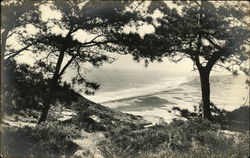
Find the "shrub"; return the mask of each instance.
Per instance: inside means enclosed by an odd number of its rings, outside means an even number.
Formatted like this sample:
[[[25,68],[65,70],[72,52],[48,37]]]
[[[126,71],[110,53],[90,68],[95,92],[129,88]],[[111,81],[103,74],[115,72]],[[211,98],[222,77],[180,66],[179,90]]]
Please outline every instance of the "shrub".
[[[187,119],[198,119],[202,117],[202,103],[199,103],[198,107],[197,105],[195,105],[193,106],[194,110],[194,112],[191,112],[191,111],[187,109],[183,109],[179,107],[176,106],[171,109],[173,110],[170,110],[170,112],[175,111],[175,112],[179,112],[179,116],[182,117],[186,118]],[[218,108],[215,104],[211,102],[210,105],[211,111],[214,116],[219,117],[223,117],[226,113],[227,111],[223,109]]]
[[[243,106],[239,108],[234,110],[234,111],[226,113],[225,119],[226,118],[228,120],[227,123],[229,129],[237,131],[245,131],[249,130],[249,117],[250,107],[248,106]]]
[[[59,123],[51,123],[49,124],[43,124],[36,127],[26,127],[21,128],[13,127],[7,127],[1,131],[1,151],[5,157],[58,157],[62,155],[68,156],[73,154],[77,150],[78,146],[71,140],[79,136],[79,132],[76,127],[63,126]]]
[[[106,157],[193,157],[208,157],[212,154],[215,158],[217,154],[219,157],[225,157],[222,155],[226,155],[226,157],[243,157],[249,154],[248,145],[247,141],[249,138],[244,135],[240,137],[241,139],[237,139],[234,137],[225,135],[224,133],[219,132],[220,126],[217,124],[212,123],[208,121],[203,121],[198,119],[196,120],[191,120],[185,121],[179,120],[175,120],[168,124],[157,125],[141,130],[134,131],[129,129],[118,128],[110,138],[110,139],[101,145],[106,147],[103,149]],[[235,140],[240,140],[237,144]]]
[[[91,113],[89,113],[85,111],[83,111],[79,112],[76,116],[75,115],[72,119],[64,121],[65,124],[70,124],[68,125],[74,124],[76,126],[80,127],[86,131],[88,132],[105,131],[106,129],[105,130],[103,121],[102,123],[96,121],[89,117],[93,114]]]
[[[52,104],[58,102],[63,105],[69,107],[73,101],[77,101],[79,96],[72,88],[71,85],[65,82],[59,81],[59,83],[56,87],[51,85],[51,80],[46,77],[45,73],[54,70],[49,66],[41,71],[36,71],[40,69],[36,66],[43,67],[44,63],[40,61],[33,66],[26,64],[20,64],[13,60],[4,62],[3,70],[3,78],[1,82],[2,83],[1,90],[1,108],[2,112],[9,115],[14,114],[18,114],[22,110],[26,111],[27,110],[35,110],[40,111],[43,107],[48,101]]]

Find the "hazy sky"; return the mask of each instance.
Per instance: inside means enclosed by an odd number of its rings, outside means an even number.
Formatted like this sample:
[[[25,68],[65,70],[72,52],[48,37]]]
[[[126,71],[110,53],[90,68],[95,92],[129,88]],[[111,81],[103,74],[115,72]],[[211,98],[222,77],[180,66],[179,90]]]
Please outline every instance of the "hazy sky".
[[[143,60],[138,63],[139,62],[134,61],[132,56],[130,55],[121,55],[117,60],[110,64],[107,64],[109,63],[103,65],[103,68],[108,69],[106,68],[111,68],[130,69],[134,69],[150,71],[177,71],[181,73],[182,72],[188,72],[192,70],[193,64],[192,66],[192,62],[190,59],[186,59],[179,63],[175,63],[168,61],[167,57],[164,61],[165,62],[160,63],[156,61],[153,63],[149,63],[148,67],[145,67],[144,61]]]
[[[99,68],[93,68],[89,70],[100,71],[102,71],[104,69],[125,69],[134,70],[149,71],[147,72],[154,71],[161,71],[164,73],[169,73],[179,75],[184,75],[189,76],[198,75],[198,71],[193,71],[193,62],[188,58],[184,59],[181,61],[177,63],[172,62],[167,59],[167,58],[162,61],[164,62],[158,63],[160,62],[149,63],[148,67],[145,67],[144,61],[142,61],[138,63],[135,61],[134,61],[132,56],[130,55],[121,55],[117,60],[110,64],[108,63],[102,64],[104,65]],[[212,70],[211,75],[230,74],[229,72],[223,69],[219,69],[221,70],[213,71]],[[98,70],[93,70],[96,69]]]

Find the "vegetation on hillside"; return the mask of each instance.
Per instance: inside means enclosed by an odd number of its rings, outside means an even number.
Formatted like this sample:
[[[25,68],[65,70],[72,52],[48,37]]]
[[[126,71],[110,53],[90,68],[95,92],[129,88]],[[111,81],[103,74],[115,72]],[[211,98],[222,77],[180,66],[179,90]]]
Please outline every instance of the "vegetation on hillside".
[[[108,128],[104,129],[94,120],[84,120],[79,118],[79,120],[75,119],[73,124],[66,121],[60,122],[52,122],[34,127],[6,127],[1,130],[1,151],[4,156],[9,157],[39,157],[43,156],[50,157],[66,156],[71,157],[94,157],[95,154],[92,148],[87,148],[87,146],[82,146],[75,140],[89,141],[89,137],[94,136],[98,133],[103,133],[103,138],[99,140],[95,146],[101,153],[102,156],[106,158],[119,157],[123,158],[142,157],[175,157],[179,158],[188,157],[233,157],[246,157],[250,154],[249,147],[249,130],[243,130],[240,132],[231,132],[227,130],[223,130],[223,128],[220,124],[207,121],[203,121],[200,119],[189,120],[185,121],[181,120],[173,120],[170,124],[164,123],[159,125],[155,125],[147,128],[142,127],[138,128],[131,125],[124,126],[124,125],[114,127],[110,123]],[[119,124],[119,120],[113,120],[114,123]],[[89,136],[84,135],[88,130]]]

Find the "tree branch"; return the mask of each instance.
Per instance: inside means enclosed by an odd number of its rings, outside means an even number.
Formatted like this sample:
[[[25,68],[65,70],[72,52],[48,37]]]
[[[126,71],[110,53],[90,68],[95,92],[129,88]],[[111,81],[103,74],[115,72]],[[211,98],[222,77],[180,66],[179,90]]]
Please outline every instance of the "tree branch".
[[[11,53],[4,56],[9,56],[4,60],[11,60],[9,59],[13,58],[20,53],[25,50],[28,50],[29,47],[36,43],[37,42],[32,42],[34,43],[31,43],[24,47],[13,53]]]
[[[104,41],[100,42],[97,42],[87,43],[91,45],[86,45],[86,43],[84,43],[82,47],[85,48],[83,47],[88,47],[97,46],[103,44],[109,43],[112,41]]]
[[[219,50],[216,54],[216,51],[208,61],[206,66],[205,67],[206,69],[211,70],[212,70],[213,65],[214,66],[221,56],[221,54]]]
[[[144,1],[141,1],[133,10],[134,13],[138,7],[144,3]]]
[[[197,67],[199,71],[203,71],[204,69],[204,68],[200,62],[200,59],[198,55],[195,55],[194,60]]]
[[[64,66],[59,74],[59,76],[62,76],[64,72],[65,72],[68,67],[73,61],[79,53],[78,52],[77,50],[77,54],[72,56],[70,60],[69,60],[65,66]],[[78,50],[79,50],[79,49],[78,48]]]
[[[14,30],[13,32],[8,35],[7,38],[11,37],[15,32]]]
[[[92,40],[88,42],[84,42],[83,45],[93,44],[94,42],[94,44],[99,43],[95,41],[96,39],[102,36],[105,36],[103,35],[97,35],[97,36],[92,39]],[[101,41],[104,42],[106,41]]]
[[[213,40],[206,36],[202,36],[204,37],[217,49],[219,50],[223,48],[221,47],[213,41]]]

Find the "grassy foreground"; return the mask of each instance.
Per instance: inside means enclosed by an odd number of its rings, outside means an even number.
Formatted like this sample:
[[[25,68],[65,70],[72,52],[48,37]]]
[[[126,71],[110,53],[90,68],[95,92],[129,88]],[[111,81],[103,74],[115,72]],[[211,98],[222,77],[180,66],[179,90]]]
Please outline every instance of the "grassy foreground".
[[[9,127],[1,128],[1,153],[3,157],[37,157],[41,158],[54,157],[73,157],[77,158],[84,157],[95,158],[99,157],[110,158],[156,158],[160,157],[173,158],[194,158],[199,157],[224,158],[243,158],[249,156],[249,126],[240,130],[234,130],[243,127],[237,125],[242,124],[246,125],[246,122],[242,122],[235,120],[229,121],[229,119],[238,115],[232,112],[226,117],[227,122],[224,121],[215,123],[194,119],[185,121],[179,120],[173,120],[170,124],[164,123],[146,128],[137,124],[133,124],[133,121],[125,122],[117,117],[112,117],[101,112],[103,110],[107,113],[103,107],[100,107],[100,115],[95,116],[99,119],[93,119],[92,110],[86,110],[80,113],[71,119],[66,121],[53,121],[34,127]],[[244,111],[248,110],[248,113],[244,113],[249,116],[249,107],[244,107]],[[128,117],[137,120],[130,115],[125,115]],[[117,116],[124,117],[120,112]],[[242,110],[234,110],[237,112],[242,111]],[[96,108],[94,111],[97,113]]]

